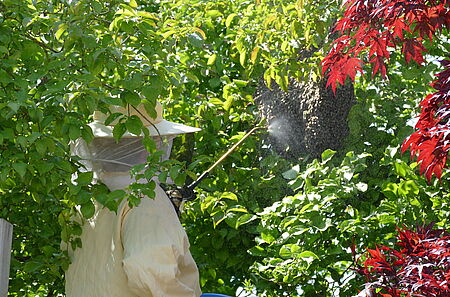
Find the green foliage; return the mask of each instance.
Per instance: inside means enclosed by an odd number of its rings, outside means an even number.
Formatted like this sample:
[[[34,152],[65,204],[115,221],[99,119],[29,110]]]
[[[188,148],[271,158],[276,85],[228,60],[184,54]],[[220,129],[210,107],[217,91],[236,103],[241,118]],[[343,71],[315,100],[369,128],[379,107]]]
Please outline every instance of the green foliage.
[[[251,271],[255,274],[254,289],[261,292],[261,296],[278,296],[284,292],[290,292],[291,296],[309,296],[314,293],[323,296],[329,296],[333,293],[342,296],[350,296],[356,293],[361,281],[350,269],[354,265],[351,250],[352,245],[356,243],[356,250],[363,253],[366,246],[372,246],[376,243],[392,237],[398,224],[413,225],[417,222],[432,221],[445,222],[449,212],[448,207],[442,208],[442,199],[436,197],[437,193],[448,195],[448,193],[437,187],[427,185],[425,181],[417,176],[409,165],[398,157],[397,148],[387,148],[385,158],[378,162],[370,155],[366,153],[357,155],[349,151],[339,162],[332,151],[325,151],[322,156],[322,161],[315,160],[302,168],[297,165],[283,175],[290,180],[289,184],[297,190],[295,195],[286,197],[257,214],[261,221],[257,229],[259,236],[254,240],[257,244],[249,250],[250,255],[260,258],[251,266]],[[374,166],[388,169],[392,173],[382,180],[372,176]]]
[[[261,258],[252,266],[252,271],[260,277],[260,282],[266,283],[255,286],[265,288],[267,296],[275,296],[284,292],[290,292],[295,296],[294,292],[299,288],[307,296],[314,294],[323,296],[341,286],[346,278],[345,269],[351,262],[351,255],[348,251],[352,238],[357,234],[362,234],[368,227],[360,217],[358,209],[360,202],[355,198],[367,191],[367,184],[360,181],[359,175],[366,167],[367,154],[355,155],[351,152],[347,154],[340,164],[336,166],[332,165],[334,151],[325,151],[322,156],[322,161],[315,160],[306,166],[303,170],[299,170],[298,166],[292,170],[298,171],[296,178],[292,178],[290,183],[292,187],[302,189],[293,196],[289,196],[267,208],[259,214],[261,221],[259,226],[260,236],[256,239],[257,245],[248,252]],[[344,290],[349,293],[350,285]],[[267,293],[271,291],[279,293]]]
[[[267,68],[266,80],[274,80],[283,85],[288,75],[299,77],[302,72],[317,71],[317,65],[310,69],[308,60],[300,67],[292,56],[302,48],[309,48],[323,42],[325,34],[312,34],[317,25],[322,33],[331,19],[321,14],[316,22],[310,21],[319,10],[331,4],[282,1],[252,4],[242,1],[203,2],[199,1],[167,1],[156,3],[140,1],[71,1],[7,1],[0,2],[0,121],[1,131],[0,184],[2,211],[1,215],[15,225],[10,296],[54,294],[62,291],[62,270],[68,263],[59,249],[60,239],[71,242],[73,248],[79,245],[80,226],[70,220],[78,207],[86,219],[93,214],[94,200],[113,210],[125,196],[124,192],[108,192],[103,185],[91,185],[92,175],[81,173],[75,181],[72,176],[80,166],[69,153],[69,142],[81,137],[88,142],[94,137],[87,124],[94,110],[107,111],[107,105],[144,104],[148,113],[154,114],[155,100],[166,101],[174,118],[187,123],[194,122],[208,128],[197,139],[205,138],[204,144],[198,148],[198,154],[208,157],[228,144],[228,136],[245,130],[253,124],[254,112],[251,103],[252,86]],[[107,121],[119,120],[112,134],[118,139],[127,131],[139,135],[143,124],[136,118],[112,113]],[[172,168],[168,173],[180,185],[187,176],[177,170],[186,166],[184,162],[151,166],[146,173],[149,177],[156,168]],[[152,196],[152,185],[145,188],[134,184],[129,202],[137,205],[141,194]],[[253,215],[242,212],[246,207],[235,207],[230,213],[245,214],[232,220],[234,228],[253,219]],[[187,152],[185,161],[190,161],[186,135],[181,151]],[[233,158],[244,166],[241,158],[251,160],[244,155],[236,154]],[[155,146],[146,138],[146,147],[153,152]],[[231,191],[217,186],[215,192]],[[248,171],[236,169],[242,177]],[[48,248],[42,249],[42,242],[48,243]],[[320,59],[316,57],[311,61],[316,64]],[[228,222],[232,216],[226,211]],[[231,177],[232,184],[239,181]]]
[[[137,105],[143,96],[151,103],[158,97],[148,93],[146,88],[151,87],[156,80],[166,81],[169,74],[160,66],[149,67],[144,50],[156,42],[160,53],[155,52],[154,59],[165,58],[161,35],[152,36],[156,19],[150,12],[136,10],[132,6],[116,1],[110,2],[106,5],[96,1],[78,1],[67,3],[60,1],[1,1],[0,6],[0,46],[2,58],[0,65],[0,120],[1,132],[0,183],[2,216],[15,225],[10,296],[45,294],[51,295],[62,291],[63,279],[62,268],[69,265],[59,247],[61,240],[71,242],[72,247],[80,246],[80,226],[70,220],[78,205],[85,219],[93,215],[95,199],[114,211],[125,193],[110,193],[101,185],[91,185],[92,173],[82,173],[72,182],[72,176],[80,166],[69,154],[69,142],[81,137],[89,142],[93,137],[91,130],[86,124],[95,109],[105,110],[108,104],[128,104]],[[124,117],[113,134],[118,138],[127,130],[138,135],[143,124],[134,117]],[[162,85],[158,88],[160,96],[167,96],[170,89],[162,89]],[[135,24],[129,27],[132,17]]]
[[[287,169],[285,160],[273,156],[269,156],[260,161],[251,159],[241,160],[238,168],[228,168],[232,165],[230,161],[224,162],[223,167],[214,171],[214,178],[203,182],[204,190],[200,191],[199,199],[189,204],[186,209],[183,217],[191,242],[191,249],[201,270],[201,284],[205,291],[212,291],[230,294],[234,294],[236,290],[248,276],[248,269],[254,260],[248,255],[247,250],[253,246],[253,240],[257,233],[255,221],[256,215],[263,207],[271,204],[280,193],[290,192],[280,174]],[[245,155],[250,154],[244,146],[241,153]]]
[[[290,0],[270,1],[206,1],[190,0],[150,2],[146,1],[46,1],[5,0],[0,3],[0,215],[15,225],[10,288],[10,296],[54,296],[63,292],[63,270],[69,263],[59,244],[65,240],[73,249],[80,246],[81,226],[70,219],[77,213],[89,219],[97,202],[114,211],[123,199],[136,206],[143,195],[153,197],[155,183],[131,185],[129,194],[122,190],[110,192],[102,184],[93,185],[91,172],[75,174],[81,166],[76,157],[70,156],[70,142],[82,137],[87,143],[94,138],[88,124],[95,109],[108,113],[107,122],[118,121],[113,132],[117,140],[127,131],[136,135],[146,131],[137,117],[107,112],[108,105],[134,106],[143,103],[147,112],[154,116],[156,99],[165,103],[167,119],[202,127],[202,132],[175,139],[174,161],[158,163],[160,153],[155,152],[155,143],[146,136],[143,142],[150,154],[147,167],[138,166],[131,171],[139,177],[151,178],[157,173],[162,183],[170,176],[178,186],[194,179],[259,121],[252,96],[260,80],[286,88],[287,77],[318,79],[318,66],[331,24],[339,12],[340,1]],[[183,221],[191,241],[191,249],[200,269],[202,289],[233,295],[239,287],[266,296],[311,296],[351,296],[362,282],[348,268],[353,264],[350,248],[353,241],[361,254],[367,245],[392,238],[395,226],[401,223],[410,225],[418,221],[435,221],[444,228],[450,213],[446,178],[439,184],[429,185],[413,171],[416,164],[407,165],[407,156],[399,156],[398,146],[412,128],[407,123],[415,113],[416,98],[427,91],[426,82],[435,65],[420,71],[404,64],[394,56],[390,82],[361,82],[355,87],[359,101],[349,116],[350,135],[344,152],[325,151],[321,160],[290,162],[272,154],[263,134],[252,136],[205,179],[199,187],[199,198],[186,206]],[[436,54],[448,45],[436,43],[429,54]]]
[[[365,249],[382,243],[392,246],[396,227],[401,225],[412,226],[418,223],[435,221],[441,226],[448,226],[448,178],[430,185],[416,173],[416,163],[408,164],[408,156],[400,156],[399,147],[405,136],[410,134],[412,127],[410,122],[416,112],[411,108],[417,104],[416,100],[429,89],[425,83],[436,66],[430,65],[421,76],[416,69],[398,63],[390,75],[390,83],[378,81],[355,85],[359,102],[349,115],[350,134],[347,140],[347,151],[354,150],[359,153],[349,152],[345,154],[326,151],[320,160],[295,165],[283,174],[295,191],[295,195],[283,198],[258,214],[260,221],[254,247],[249,249],[249,254],[257,258],[244,287],[250,292],[259,292],[259,296],[279,296],[284,293],[290,296],[354,296],[361,288],[362,280],[352,272],[353,261],[352,245],[357,253],[363,253]]]

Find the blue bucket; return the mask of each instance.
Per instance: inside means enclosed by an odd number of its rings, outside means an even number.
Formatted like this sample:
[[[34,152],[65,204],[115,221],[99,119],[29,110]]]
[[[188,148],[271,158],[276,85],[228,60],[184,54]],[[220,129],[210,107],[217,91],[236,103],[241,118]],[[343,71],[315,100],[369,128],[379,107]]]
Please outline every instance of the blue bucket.
[[[205,293],[200,296],[201,297],[231,297],[231,296],[220,294],[209,293]]]

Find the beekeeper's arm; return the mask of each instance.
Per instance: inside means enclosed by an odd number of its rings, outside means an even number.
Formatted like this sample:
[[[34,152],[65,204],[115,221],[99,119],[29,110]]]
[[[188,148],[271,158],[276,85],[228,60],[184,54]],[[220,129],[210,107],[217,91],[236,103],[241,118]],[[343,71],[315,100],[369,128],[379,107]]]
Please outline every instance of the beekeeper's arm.
[[[129,287],[137,295],[141,297],[151,296],[156,297],[197,297],[201,295],[197,267],[189,251],[189,244],[186,234],[179,221],[171,203],[162,189],[157,185],[155,199],[143,198],[139,206],[131,209],[126,215],[122,224],[122,238],[124,253],[123,266],[128,278]]]

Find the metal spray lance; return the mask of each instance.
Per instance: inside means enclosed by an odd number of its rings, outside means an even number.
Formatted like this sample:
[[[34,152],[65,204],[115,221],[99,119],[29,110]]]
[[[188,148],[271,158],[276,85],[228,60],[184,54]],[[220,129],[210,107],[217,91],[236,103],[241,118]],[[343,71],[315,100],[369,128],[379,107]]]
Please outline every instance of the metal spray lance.
[[[172,202],[178,215],[180,213],[180,209],[184,202],[194,200],[196,196],[194,189],[198,184],[210,174],[212,170],[216,167],[234,151],[238,147],[252,134],[257,130],[264,129],[264,127],[258,126],[252,129],[248,132],[236,143],[224,154],[212,165],[195,180],[191,184],[187,184],[181,187],[176,187],[168,190],[168,185],[163,185],[167,195]]]

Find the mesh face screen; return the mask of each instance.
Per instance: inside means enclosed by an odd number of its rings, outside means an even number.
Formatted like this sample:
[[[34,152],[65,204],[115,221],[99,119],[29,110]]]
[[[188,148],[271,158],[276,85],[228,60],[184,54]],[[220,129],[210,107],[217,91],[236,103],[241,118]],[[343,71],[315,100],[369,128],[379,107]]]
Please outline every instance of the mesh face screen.
[[[91,143],[87,144],[82,140],[78,140],[73,148],[73,152],[81,158],[87,166],[87,169],[99,172],[125,172],[130,170],[130,168],[136,165],[146,163],[149,154],[142,143],[142,137],[134,137],[122,138],[118,143],[112,138],[101,137],[103,138],[95,138]],[[169,158],[174,137],[154,137],[153,139],[156,143],[157,150],[164,152],[162,159],[164,160]]]
[[[104,171],[128,171],[133,166],[140,164],[145,163],[148,155],[148,153],[145,149],[142,143],[142,138],[135,137],[137,138],[123,138],[117,143],[113,138],[95,138],[88,146],[89,150],[90,150],[94,167]]]

